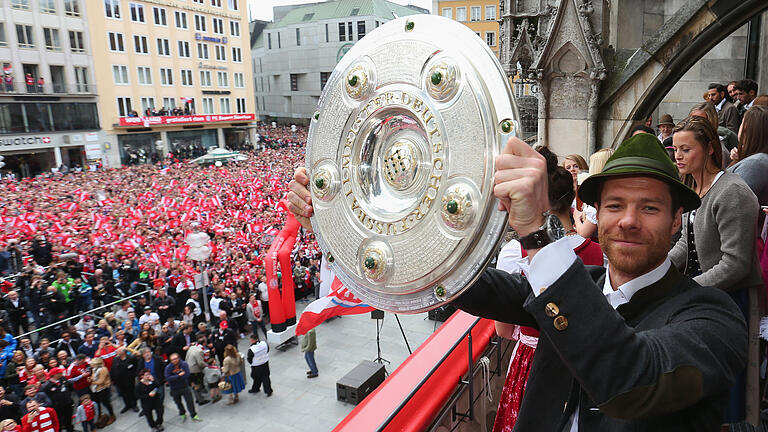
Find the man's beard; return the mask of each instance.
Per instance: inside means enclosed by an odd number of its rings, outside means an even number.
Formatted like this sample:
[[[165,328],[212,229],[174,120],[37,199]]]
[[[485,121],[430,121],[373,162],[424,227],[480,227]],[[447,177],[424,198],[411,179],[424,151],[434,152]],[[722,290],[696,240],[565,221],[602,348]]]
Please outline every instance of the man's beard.
[[[598,233],[600,245],[608,259],[610,267],[628,276],[637,277],[649,272],[658,266],[667,257],[671,242],[671,235],[662,235],[655,237],[649,237],[645,236],[641,238],[625,233],[618,229],[610,234],[606,234],[605,230],[598,225]],[[614,244],[618,240],[643,241],[642,245],[628,250]]]

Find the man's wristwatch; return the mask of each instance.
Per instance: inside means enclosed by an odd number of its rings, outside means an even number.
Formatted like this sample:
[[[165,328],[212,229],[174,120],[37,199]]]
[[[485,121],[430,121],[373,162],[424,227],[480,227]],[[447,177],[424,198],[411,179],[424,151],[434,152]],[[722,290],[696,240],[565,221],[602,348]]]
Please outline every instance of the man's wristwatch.
[[[525,236],[519,239],[522,249],[529,250],[539,249],[564,237],[565,233],[564,227],[557,216],[548,211],[544,213],[545,220],[540,229]]]

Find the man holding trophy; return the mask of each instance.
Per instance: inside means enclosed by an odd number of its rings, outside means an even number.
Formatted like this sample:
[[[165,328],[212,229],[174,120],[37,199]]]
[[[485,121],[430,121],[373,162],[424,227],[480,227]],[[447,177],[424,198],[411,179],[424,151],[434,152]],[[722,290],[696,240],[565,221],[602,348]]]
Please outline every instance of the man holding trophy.
[[[518,138],[509,139],[502,153],[495,158],[493,194],[507,214],[509,225],[516,230],[531,262],[528,277],[487,268],[472,285],[452,301],[468,313],[492,319],[536,328],[542,333],[517,421],[515,431],[719,431],[728,392],[737,374],[745,367],[747,355],[747,329],[741,313],[727,294],[715,288],[702,287],[676,270],[667,257],[671,238],[680,226],[682,212],[699,207],[700,198],[680,181],[675,167],[662,148],[646,141],[655,137],[640,135],[625,141],[607,163],[603,172],[586,180],[579,189],[580,199],[598,209],[600,243],[609,261],[608,269],[585,267],[569,247],[558,219],[548,213],[547,176],[545,159]],[[313,200],[307,186],[310,179],[305,168],[297,169],[290,187],[290,209],[305,228],[312,230]]]

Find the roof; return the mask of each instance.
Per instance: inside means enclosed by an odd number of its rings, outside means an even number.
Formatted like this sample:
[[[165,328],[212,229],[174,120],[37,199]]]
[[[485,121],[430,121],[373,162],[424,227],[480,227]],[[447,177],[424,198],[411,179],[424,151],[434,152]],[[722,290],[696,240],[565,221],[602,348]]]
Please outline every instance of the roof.
[[[417,10],[385,0],[337,0],[296,7],[287,13],[279,20],[267,26],[267,29],[279,28],[309,22],[339,18],[346,18],[352,16],[372,16],[388,20],[403,16],[418,14]]]

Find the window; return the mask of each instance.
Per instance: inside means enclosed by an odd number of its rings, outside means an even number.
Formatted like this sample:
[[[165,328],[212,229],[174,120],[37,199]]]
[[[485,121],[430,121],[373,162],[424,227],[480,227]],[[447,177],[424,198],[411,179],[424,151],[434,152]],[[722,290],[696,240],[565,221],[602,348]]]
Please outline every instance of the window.
[[[232,61],[236,63],[241,63],[242,61],[242,51],[240,47],[232,47]]]
[[[47,28],[43,28],[45,43],[46,50],[53,51],[61,51],[61,46],[59,37],[59,33],[58,29]]]
[[[105,12],[107,17],[116,19],[120,19],[120,0],[104,0],[105,4]]]
[[[230,26],[230,35],[234,37],[240,37],[240,23],[237,21],[229,20]]]
[[[84,37],[82,32],[76,31],[69,31],[70,48],[73,53],[85,53]]]
[[[142,97],[141,99],[142,113],[143,114],[149,109],[154,110],[155,106],[153,97]]]
[[[485,32],[486,42],[489,46],[495,46],[495,39],[496,33],[491,31],[492,32]]]
[[[12,0],[11,3],[11,7],[14,9],[28,10],[30,9],[30,5],[29,0]]]
[[[148,47],[147,37],[145,36],[134,35],[134,45],[136,53],[145,54],[149,54]]]
[[[40,0],[40,11],[44,13],[56,14],[56,5],[55,0]]]
[[[209,57],[208,45],[204,43],[199,43],[198,42],[197,47],[198,58],[207,60]]]
[[[79,4],[79,0],[64,0],[65,12],[66,16],[80,16]]]
[[[110,32],[108,33],[110,48],[111,51],[120,52],[125,52],[124,44],[123,39],[123,34]]]
[[[160,68],[161,85],[168,86],[172,86],[173,84],[173,74],[172,69],[168,68]]]
[[[242,72],[235,72],[233,73],[234,87],[237,88],[244,88],[244,76]]]
[[[74,67],[75,80],[76,84],[76,92],[88,92],[88,80],[87,76],[88,76],[86,67]]]
[[[346,27],[345,23],[339,23],[338,28],[339,26],[339,41],[346,41]]]
[[[201,4],[204,4],[204,0],[193,0],[193,2]]]
[[[152,85],[152,81],[151,68],[142,66],[137,67],[138,75],[138,83],[141,85]]]
[[[490,5],[485,7],[485,19],[495,21],[496,19],[496,6],[494,5]]]
[[[236,105],[237,113],[241,114],[242,113],[246,113],[247,111],[246,98],[236,98]]]
[[[204,71],[200,71],[200,78],[201,84],[200,82],[201,87],[210,87],[212,86],[211,79],[211,72],[206,70],[202,70]]]
[[[128,67],[125,65],[113,65],[113,71],[114,83],[120,85],[128,85],[129,83]]]
[[[354,40],[353,33],[353,27],[352,22],[349,22],[347,27],[348,39],[350,41]]]
[[[219,8],[223,7],[222,6],[221,0],[211,0],[211,6]]]
[[[206,32],[206,20],[205,16],[197,15],[195,15],[195,30],[199,32]]]
[[[328,43],[329,41],[329,25],[327,24],[325,24],[325,42]]]
[[[156,24],[154,25],[167,26],[167,21],[166,10],[163,8],[153,7],[154,22]]]
[[[224,114],[228,114],[231,113],[230,100],[229,98],[220,98],[220,113]]]
[[[471,21],[480,21],[481,19],[481,7],[479,6],[472,6],[470,9],[471,17]]]
[[[169,110],[176,107],[175,98],[171,97],[163,97],[163,107],[169,109]]]
[[[291,91],[298,91],[298,74],[290,74],[290,79]]]
[[[277,36],[278,48],[281,48],[281,36],[280,32],[277,32]]]
[[[295,30],[296,38],[296,46],[301,46],[301,39],[300,28],[296,28]]]
[[[175,24],[176,28],[183,29],[188,29],[186,12],[176,11],[174,12],[175,16]]]
[[[4,23],[0,21],[0,47],[4,47],[8,45],[6,37]]]
[[[239,10],[238,0],[228,0],[228,5],[230,10],[236,11]]]
[[[129,3],[131,21],[136,22],[145,23],[144,10],[144,6],[140,4],[133,3]]]
[[[271,36],[273,36],[269,33],[267,34],[268,42],[268,49],[272,50],[272,40]]]
[[[171,55],[169,43],[169,40],[164,38],[159,38],[156,40],[157,44],[158,55],[163,56],[169,56]]]
[[[178,55],[179,57],[188,58],[190,57],[190,51],[189,42],[185,41],[178,41]]]
[[[366,32],[366,25],[365,21],[358,21],[357,24],[358,40],[362,39],[365,36]]]
[[[226,46],[222,45],[214,45],[215,49],[216,59],[218,61],[226,61]]]
[[[19,48],[34,48],[33,30],[31,26],[25,25],[21,25],[17,24],[16,27],[18,44]]]
[[[203,97],[202,100],[203,110],[203,114],[212,114],[214,113],[213,102],[213,98],[207,97]]]
[[[229,87],[228,80],[228,73],[226,72],[218,71],[217,74],[218,86],[221,87]]]
[[[320,72],[320,86],[321,90],[324,89],[325,85],[326,85],[328,80],[330,76],[330,73],[328,72]]]
[[[213,17],[212,19],[213,33],[218,34],[224,34],[224,31],[223,20],[220,18]]]
[[[118,108],[118,112],[120,117],[127,117],[132,110],[131,101],[129,97],[118,97],[117,100]]]
[[[192,71],[191,69],[182,69],[181,71],[180,69],[181,77],[181,82],[182,86],[193,86]]]
[[[466,12],[466,7],[457,7],[456,10],[456,20],[462,22],[463,22],[467,21]]]
[[[442,11],[442,16],[446,18],[453,19],[452,8],[443,8]]]

